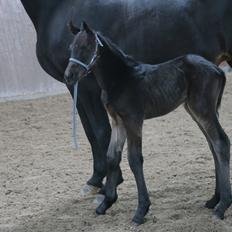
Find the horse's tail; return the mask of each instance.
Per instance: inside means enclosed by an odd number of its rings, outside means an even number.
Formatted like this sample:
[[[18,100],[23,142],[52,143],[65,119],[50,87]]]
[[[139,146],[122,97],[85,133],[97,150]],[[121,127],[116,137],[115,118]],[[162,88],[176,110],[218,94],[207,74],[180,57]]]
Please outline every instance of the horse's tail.
[[[217,106],[216,106],[217,113],[218,115],[218,111],[221,105],[221,102],[225,87],[226,81],[226,77],[224,72],[219,68],[218,68],[220,75],[221,80],[222,78],[222,82],[220,90],[218,97]]]

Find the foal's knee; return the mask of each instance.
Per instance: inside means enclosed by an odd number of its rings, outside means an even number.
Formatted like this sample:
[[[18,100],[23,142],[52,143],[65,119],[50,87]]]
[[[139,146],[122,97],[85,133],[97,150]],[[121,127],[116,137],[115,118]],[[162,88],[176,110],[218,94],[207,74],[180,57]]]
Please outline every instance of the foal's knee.
[[[121,152],[118,151],[113,154],[111,154],[107,155],[107,166],[110,170],[114,170],[115,169],[119,166],[121,159]]]

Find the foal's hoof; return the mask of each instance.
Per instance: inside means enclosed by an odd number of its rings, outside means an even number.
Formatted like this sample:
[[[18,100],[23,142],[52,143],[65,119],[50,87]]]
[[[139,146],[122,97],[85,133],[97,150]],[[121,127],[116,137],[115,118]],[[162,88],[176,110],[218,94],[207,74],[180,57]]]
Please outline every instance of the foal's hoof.
[[[105,211],[110,208],[117,199],[118,198],[114,199],[116,200],[110,201],[105,198],[103,202],[97,207],[96,212],[98,215],[103,215],[107,212]]]
[[[105,215],[106,211],[106,207],[104,203],[104,200],[103,203],[97,207],[96,212],[97,215]]]
[[[215,208],[214,212],[213,213],[213,219],[215,220],[219,220],[217,219],[223,220],[224,219],[224,215],[225,211],[224,207],[221,206],[223,205],[219,203]]]
[[[140,225],[144,223],[145,221],[145,217],[149,210],[151,203],[149,199],[144,206],[142,207],[144,208],[138,208],[135,215],[132,220],[132,222],[138,225]]]
[[[133,220],[132,218],[132,223],[134,226],[138,226],[144,223],[145,221],[145,219],[143,218],[134,216]]]
[[[224,213],[220,213],[219,211],[214,211],[212,218],[214,220],[223,220],[224,218]]]
[[[90,185],[86,185],[81,189],[80,194],[82,197],[85,197],[97,194],[100,189],[100,188]]]
[[[225,200],[227,201],[220,201],[215,208],[213,214],[213,219],[219,219],[223,220],[224,218],[225,211],[229,208],[232,202],[232,201],[231,197],[229,197]]]
[[[101,203],[102,205],[103,200],[104,202],[105,196],[106,195],[101,194],[97,194],[95,200],[94,198],[93,203],[99,206]]]

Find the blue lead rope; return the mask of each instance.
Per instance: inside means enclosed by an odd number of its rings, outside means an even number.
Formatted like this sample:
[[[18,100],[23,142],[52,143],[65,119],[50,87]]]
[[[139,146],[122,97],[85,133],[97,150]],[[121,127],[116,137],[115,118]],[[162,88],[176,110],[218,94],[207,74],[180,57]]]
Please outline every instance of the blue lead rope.
[[[78,86],[78,82],[76,82],[74,86],[74,90],[73,103],[73,113],[72,111],[73,116],[72,125],[72,133],[74,148],[77,149],[78,149],[77,136],[77,112],[78,114],[77,107],[77,102]]]

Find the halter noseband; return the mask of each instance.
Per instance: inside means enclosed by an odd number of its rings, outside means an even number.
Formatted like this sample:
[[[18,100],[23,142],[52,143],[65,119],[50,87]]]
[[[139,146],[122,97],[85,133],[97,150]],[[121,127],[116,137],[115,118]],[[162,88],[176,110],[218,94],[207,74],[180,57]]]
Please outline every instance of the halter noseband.
[[[103,45],[99,38],[98,37],[97,33],[96,35],[95,33],[96,42],[96,46],[94,54],[89,64],[86,64],[79,60],[71,57],[69,60],[69,62],[71,62],[79,65],[83,67],[86,71],[90,71],[90,69],[93,64],[98,56],[97,54],[98,50],[98,46],[104,47],[103,46]]]
[[[84,63],[79,60],[74,58],[70,58],[69,61],[73,63],[78,64],[83,67],[87,70],[89,69],[89,65],[84,64]]]

